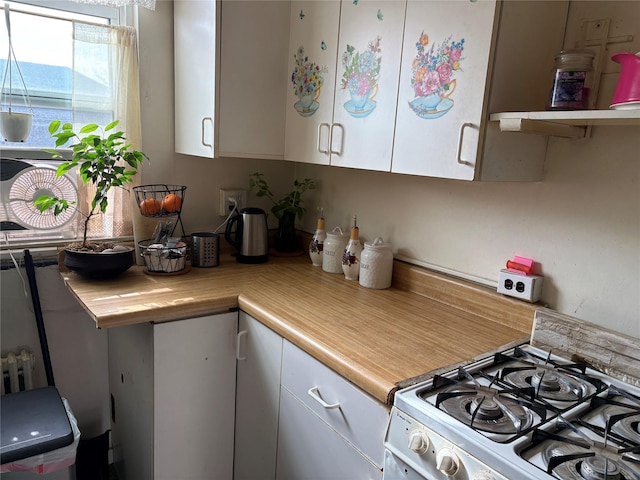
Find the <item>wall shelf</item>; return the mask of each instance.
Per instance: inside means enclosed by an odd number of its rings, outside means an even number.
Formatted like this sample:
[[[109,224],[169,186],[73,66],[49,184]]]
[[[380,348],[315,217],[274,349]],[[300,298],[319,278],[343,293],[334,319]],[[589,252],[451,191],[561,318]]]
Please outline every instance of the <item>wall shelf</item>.
[[[575,111],[547,111],[525,112],[513,112],[495,113],[490,115],[490,121],[499,121],[501,132],[521,132],[572,138],[585,138],[589,126],[640,126],[640,109],[634,110],[597,110]]]

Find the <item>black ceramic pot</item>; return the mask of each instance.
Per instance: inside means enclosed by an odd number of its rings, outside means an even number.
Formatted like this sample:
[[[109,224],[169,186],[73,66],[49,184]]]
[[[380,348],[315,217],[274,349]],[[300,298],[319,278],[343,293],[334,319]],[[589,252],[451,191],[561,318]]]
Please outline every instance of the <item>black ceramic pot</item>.
[[[99,279],[104,278],[110,278],[121,274],[132,266],[134,262],[134,247],[124,247],[126,250],[111,252],[99,253],[95,252],[79,251],[67,248],[65,250],[65,254],[64,265],[69,269],[83,276]]]
[[[295,252],[298,248],[297,234],[295,228],[295,213],[289,212],[284,212],[282,217],[279,220],[277,233],[275,241],[275,249],[280,252],[287,253]]]

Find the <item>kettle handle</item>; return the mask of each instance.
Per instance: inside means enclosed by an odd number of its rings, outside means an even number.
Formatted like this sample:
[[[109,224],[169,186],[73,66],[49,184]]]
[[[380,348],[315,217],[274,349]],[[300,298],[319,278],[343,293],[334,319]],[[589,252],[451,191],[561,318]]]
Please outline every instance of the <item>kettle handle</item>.
[[[238,230],[236,227],[235,236],[234,240],[231,235],[232,231],[232,227],[234,223],[236,223],[241,219],[241,215],[237,214],[230,218],[226,225],[225,234],[225,240],[229,243],[234,247],[239,250],[240,248],[240,241],[238,238]]]

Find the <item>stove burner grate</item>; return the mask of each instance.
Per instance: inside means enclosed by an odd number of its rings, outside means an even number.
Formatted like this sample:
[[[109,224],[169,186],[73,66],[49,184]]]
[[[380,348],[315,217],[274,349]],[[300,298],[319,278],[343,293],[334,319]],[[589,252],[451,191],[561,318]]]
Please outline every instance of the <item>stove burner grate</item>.
[[[596,387],[588,381],[575,374],[569,374],[551,367],[535,365],[530,367],[522,367],[504,368],[501,373],[500,378],[504,381],[519,388],[533,387],[537,398],[576,403],[592,395],[596,392]]]
[[[583,417],[579,418],[580,423],[603,437],[611,437],[617,441],[640,446],[640,402],[638,406],[614,400],[615,395],[611,394],[607,397],[594,397],[591,402],[591,409],[586,416],[593,412],[597,413],[596,419],[599,419],[604,428]],[[616,390],[616,395],[621,392]]]
[[[470,378],[472,382],[456,380],[438,376],[434,377],[433,386],[435,390],[441,389],[436,396],[435,405],[456,419],[477,430],[493,434],[510,435],[509,440],[530,430],[534,425],[536,418],[546,420],[547,409],[519,397],[531,392],[526,388],[524,392],[519,389],[501,389],[491,385],[487,386],[481,386],[461,368],[459,378]]]
[[[548,474],[563,480],[640,480],[640,457],[636,455],[638,447],[626,448],[622,445],[592,440],[580,433],[578,425],[560,420],[560,424],[566,426],[558,434],[537,429],[533,432],[532,441],[534,445],[542,444],[542,457]],[[568,436],[572,433],[577,434],[580,438]]]

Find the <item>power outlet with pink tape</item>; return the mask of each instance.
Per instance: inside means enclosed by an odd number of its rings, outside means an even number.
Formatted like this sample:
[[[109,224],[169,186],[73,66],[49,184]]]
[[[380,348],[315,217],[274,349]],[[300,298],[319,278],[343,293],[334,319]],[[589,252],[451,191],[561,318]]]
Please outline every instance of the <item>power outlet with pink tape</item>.
[[[533,274],[535,264],[534,260],[524,257],[514,256],[513,260],[507,261],[507,268],[500,270],[497,292],[530,302],[536,302],[540,299],[542,291],[542,286],[544,277]]]

